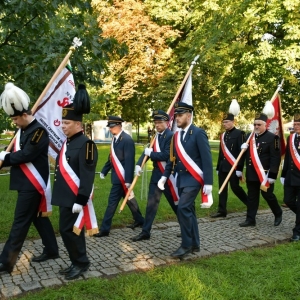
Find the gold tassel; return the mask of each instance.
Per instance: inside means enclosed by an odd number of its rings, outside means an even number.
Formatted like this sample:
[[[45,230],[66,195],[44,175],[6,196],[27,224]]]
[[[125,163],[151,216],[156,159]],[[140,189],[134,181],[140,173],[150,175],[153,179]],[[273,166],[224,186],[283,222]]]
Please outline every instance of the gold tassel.
[[[97,228],[93,228],[88,230],[86,230],[86,234],[89,236],[93,236],[95,234],[99,233],[99,231],[98,226]]]
[[[73,227],[73,231],[76,235],[80,235],[81,231],[82,230],[74,226]]]

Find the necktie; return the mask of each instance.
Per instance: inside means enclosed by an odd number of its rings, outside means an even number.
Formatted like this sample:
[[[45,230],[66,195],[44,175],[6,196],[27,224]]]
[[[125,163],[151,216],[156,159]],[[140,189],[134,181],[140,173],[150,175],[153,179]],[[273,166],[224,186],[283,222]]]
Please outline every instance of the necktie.
[[[116,143],[117,139],[118,138],[114,137],[114,143]]]
[[[185,131],[181,131],[181,143],[183,143],[183,138]]]

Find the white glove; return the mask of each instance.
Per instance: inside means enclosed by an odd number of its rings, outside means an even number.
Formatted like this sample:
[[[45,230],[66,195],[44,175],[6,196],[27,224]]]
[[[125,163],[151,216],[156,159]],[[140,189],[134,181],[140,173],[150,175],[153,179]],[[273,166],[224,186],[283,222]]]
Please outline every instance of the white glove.
[[[241,149],[248,149],[249,145],[247,143],[243,143],[241,146]]]
[[[163,190],[166,188],[164,186],[166,182],[167,178],[168,177],[162,176],[158,182],[157,185],[159,188],[159,189]]]
[[[153,150],[153,148],[145,148],[144,153],[146,155],[150,157],[151,154]]]
[[[8,153],[11,153],[6,151],[1,151],[0,154],[0,160],[4,161],[5,157]]]
[[[238,177],[242,177],[243,173],[240,171],[236,171],[236,176]]]
[[[131,183],[125,183],[126,188],[129,189],[131,185]]]
[[[212,185],[204,185],[203,188],[203,193],[206,195],[210,194],[212,191]]]
[[[281,177],[280,180],[281,184],[284,185],[285,178],[283,177]]]
[[[105,175],[102,173],[100,173],[100,179],[105,179]]]
[[[135,174],[136,176],[140,176],[142,174],[142,170],[140,166],[138,165],[136,165],[135,168]]]
[[[268,181],[271,185],[272,184],[275,182],[275,179],[269,178],[268,177]]]
[[[76,203],[73,205],[72,212],[73,213],[80,213],[82,210],[82,205]]]

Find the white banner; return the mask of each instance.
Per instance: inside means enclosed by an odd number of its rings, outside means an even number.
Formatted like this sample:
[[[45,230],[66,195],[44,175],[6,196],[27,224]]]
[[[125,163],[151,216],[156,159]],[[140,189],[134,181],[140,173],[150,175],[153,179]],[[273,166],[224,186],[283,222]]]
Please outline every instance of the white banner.
[[[62,108],[67,105],[73,102],[73,100],[75,93],[75,87],[73,75],[70,70],[66,67],[56,79],[51,87],[48,91],[45,96],[42,100],[35,113],[36,119],[47,129],[49,136],[50,140],[49,151],[49,155],[55,159],[64,142],[66,138],[61,128],[62,114]]]

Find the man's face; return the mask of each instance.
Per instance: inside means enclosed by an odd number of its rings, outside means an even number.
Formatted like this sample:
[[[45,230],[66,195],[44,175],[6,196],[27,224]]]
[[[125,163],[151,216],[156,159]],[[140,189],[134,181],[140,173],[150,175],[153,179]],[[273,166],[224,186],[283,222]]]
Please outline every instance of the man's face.
[[[300,134],[300,122],[294,122],[294,129],[295,133]]]
[[[122,129],[121,125],[116,125],[113,127],[109,127],[109,129],[112,135],[117,135]]]
[[[255,134],[261,134],[266,131],[266,123],[264,121],[260,120],[255,120],[253,126],[254,124],[254,130]]]
[[[83,129],[81,127],[81,122],[72,120],[62,120],[62,129],[64,133],[68,138],[72,136]]]
[[[179,128],[183,128],[187,127],[190,123],[191,119],[191,113],[179,113],[175,115],[177,126]]]
[[[223,120],[222,123],[224,129],[227,130],[231,130],[234,126],[234,121],[228,120]]]
[[[27,114],[23,114],[20,116],[11,117],[11,119],[15,125],[19,128],[23,129],[24,128],[28,125],[27,116]]]
[[[154,123],[156,131],[160,133],[164,131],[167,127],[167,122],[165,121],[154,121]]]

